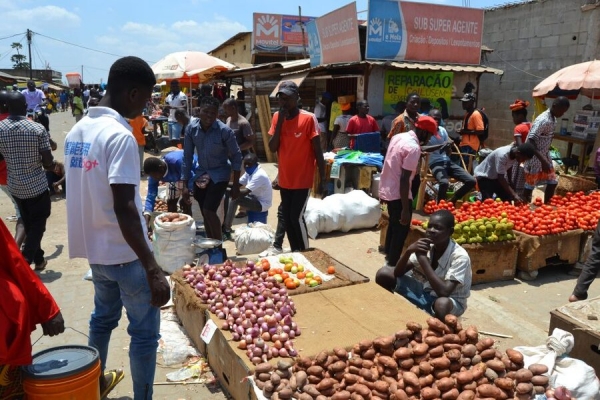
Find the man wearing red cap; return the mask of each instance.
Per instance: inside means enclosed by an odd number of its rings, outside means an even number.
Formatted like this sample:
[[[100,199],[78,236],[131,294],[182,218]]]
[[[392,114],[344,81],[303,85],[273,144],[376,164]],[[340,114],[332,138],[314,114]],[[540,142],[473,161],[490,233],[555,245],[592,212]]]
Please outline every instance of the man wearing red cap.
[[[409,231],[412,212],[412,200],[411,185],[413,178],[416,173],[421,154],[421,146],[427,143],[432,135],[437,135],[438,126],[436,121],[430,116],[420,116],[415,123],[415,131],[411,130],[406,134],[396,135],[391,138],[381,175],[379,196],[387,205],[389,216],[389,222],[385,244],[386,264],[390,266],[395,266],[399,259],[404,243]]]

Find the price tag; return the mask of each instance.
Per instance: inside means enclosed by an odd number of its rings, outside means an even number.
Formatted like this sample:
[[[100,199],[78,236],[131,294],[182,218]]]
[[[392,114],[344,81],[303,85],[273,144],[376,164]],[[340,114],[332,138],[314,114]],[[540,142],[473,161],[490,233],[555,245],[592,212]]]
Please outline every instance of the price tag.
[[[206,323],[200,335],[201,339],[207,344],[209,344],[213,336],[218,328],[216,324],[211,320],[209,319]]]
[[[340,165],[342,165],[338,162],[334,162],[332,165],[330,173],[330,178],[332,178],[339,179],[340,173]]]

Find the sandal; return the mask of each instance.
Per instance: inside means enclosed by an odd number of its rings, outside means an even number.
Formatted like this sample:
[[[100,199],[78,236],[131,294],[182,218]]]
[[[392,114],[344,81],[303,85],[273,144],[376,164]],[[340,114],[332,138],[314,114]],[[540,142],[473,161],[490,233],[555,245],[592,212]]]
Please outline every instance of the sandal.
[[[235,216],[235,218],[243,218],[247,217],[247,213],[243,211],[238,212]]]
[[[117,369],[115,370],[111,370],[104,373],[104,379],[107,385],[101,393],[101,399],[105,399],[108,395],[125,376],[123,370]]]
[[[45,269],[49,261],[45,260],[44,261],[38,264],[37,262],[35,265],[34,270],[37,271],[41,271]]]

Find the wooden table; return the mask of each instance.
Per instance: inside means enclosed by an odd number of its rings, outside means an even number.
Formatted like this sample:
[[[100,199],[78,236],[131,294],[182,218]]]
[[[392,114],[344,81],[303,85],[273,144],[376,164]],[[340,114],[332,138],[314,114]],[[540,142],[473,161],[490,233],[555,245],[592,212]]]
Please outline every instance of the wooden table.
[[[593,147],[595,139],[586,139],[578,138],[568,135],[555,135],[553,140],[557,140],[567,142],[567,153],[566,157],[571,158],[574,143],[580,145],[579,160],[578,173],[584,173],[586,169],[585,158],[588,153],[589,149]]]

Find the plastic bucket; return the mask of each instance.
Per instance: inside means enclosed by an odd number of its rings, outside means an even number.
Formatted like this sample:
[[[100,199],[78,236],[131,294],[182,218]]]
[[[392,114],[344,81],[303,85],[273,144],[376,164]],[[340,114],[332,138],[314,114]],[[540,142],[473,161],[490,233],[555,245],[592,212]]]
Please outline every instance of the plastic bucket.
[[[99,354],[96,349],[88,346],[68,345],[44,350],[34,355],[32,365],[23,367],[23,387],[27,400],[100,400],[99,380],[101,372]]]

